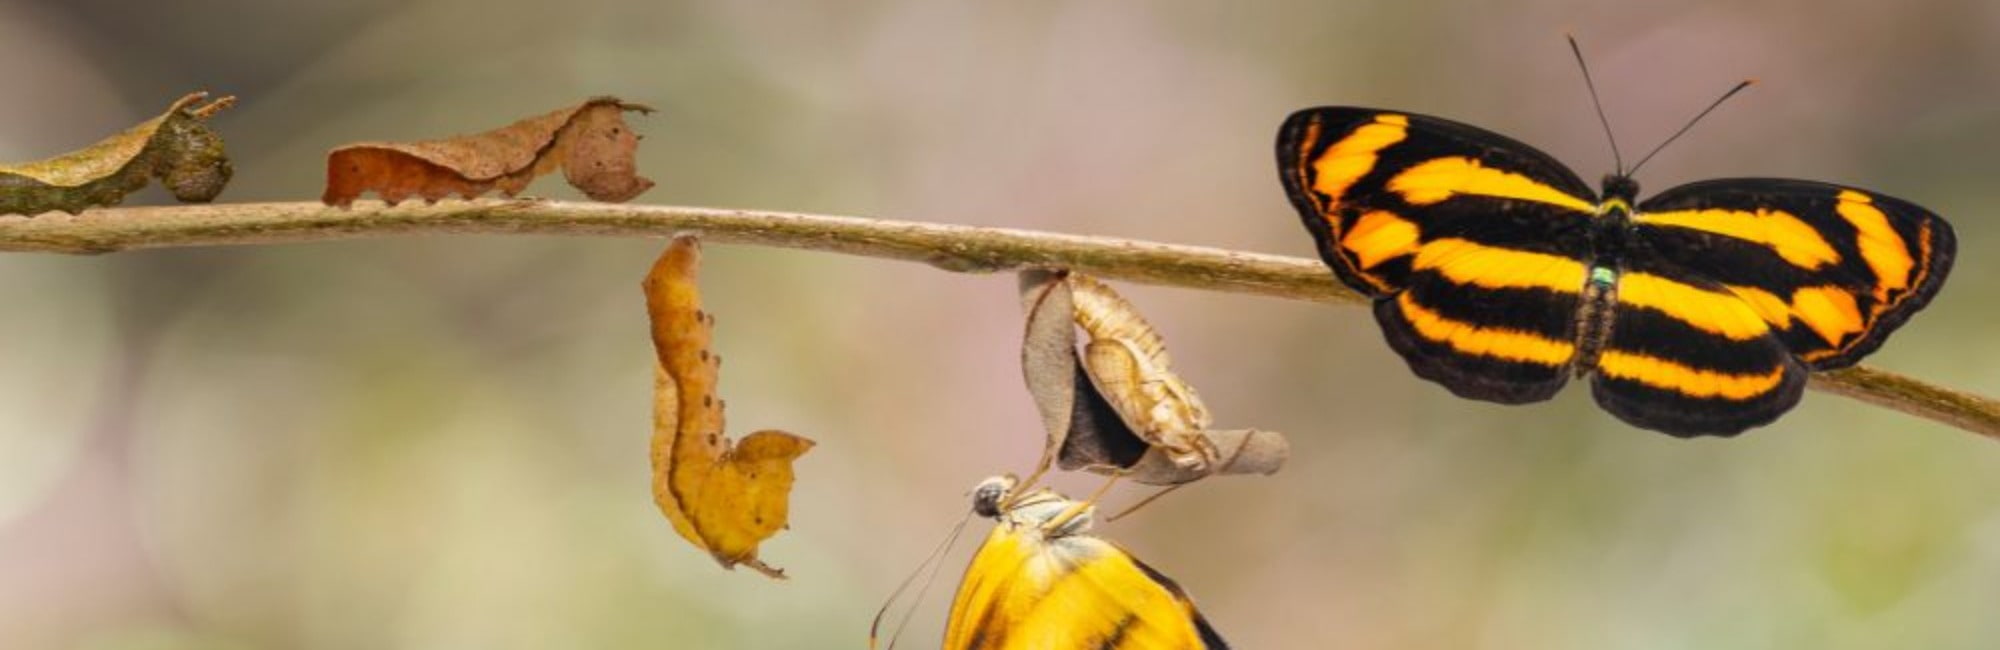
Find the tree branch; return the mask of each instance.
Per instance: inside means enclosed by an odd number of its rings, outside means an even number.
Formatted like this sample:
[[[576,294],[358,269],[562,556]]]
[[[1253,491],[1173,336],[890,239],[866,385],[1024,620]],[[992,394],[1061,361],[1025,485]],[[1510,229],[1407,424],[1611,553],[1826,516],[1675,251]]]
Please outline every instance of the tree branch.
[[[314,203],[275,203],[97,209],[75,216],[56,213],[30,218],[0,216],[0,251],[79,253],[89,254],[158,247],[264,244],[400,235],[455,234],[523,234],[664,237],[680,231],[697,231],[712,241],[754,244],[921,262],[953,272],[997,272],[1029,267],[1061,267],[1130,282],[1358,305],[1366,300],[1338,284],[1317,260],[1200,247],[1012,229],[747,210],[522,200],[451,201],[428,205],[413,201],[394,208],[366,201],[345,210]],[[1873,368],[1859,367],[1813,375],[1810,387],[1923,417],[2000,441],[2000,402]]]

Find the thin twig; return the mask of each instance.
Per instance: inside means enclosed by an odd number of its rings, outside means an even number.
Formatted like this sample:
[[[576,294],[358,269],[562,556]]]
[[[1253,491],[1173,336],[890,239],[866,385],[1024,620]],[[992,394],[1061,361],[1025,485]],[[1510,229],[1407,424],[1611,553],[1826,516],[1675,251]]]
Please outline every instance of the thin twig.
[[[1365,299],[1338,285],[1318,261],[1213,248],[1012,229],[748,210],[523,200],[482,200],[387,207],[378,202],[361,202],[346,210],[313,203],[269,203],[98,209],[79,215],[49,214],[36,217],[0,216],[0,251],[76,253],[88,254],[157,247],[266,244],[401,235],[460,234],[519,234],[664,237],[680,231],[697,231],[713,241],[754,244],[921,262],[954,272],[998,272],[1030,267],[1060,267],[1131,282],[1336,303],[1362,304]],[[1860,367],[1814,375],[1811,387],[1933,420],[2000,441],[2000,402],[1878,369]]]

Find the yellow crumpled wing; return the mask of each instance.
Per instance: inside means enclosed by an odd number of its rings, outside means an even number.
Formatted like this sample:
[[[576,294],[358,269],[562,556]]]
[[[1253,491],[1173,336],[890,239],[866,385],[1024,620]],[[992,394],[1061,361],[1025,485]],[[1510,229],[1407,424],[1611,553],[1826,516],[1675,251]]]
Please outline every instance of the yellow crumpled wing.
[[[944,650],[1057,650],[1074,648],[1136,650],[1227,649],[1223,641],[1174,582],[1108,541],[1082,534],[1047,536],[1037,518],[1010,510],[990,534],[975,555],[955,597],[947,625]]]

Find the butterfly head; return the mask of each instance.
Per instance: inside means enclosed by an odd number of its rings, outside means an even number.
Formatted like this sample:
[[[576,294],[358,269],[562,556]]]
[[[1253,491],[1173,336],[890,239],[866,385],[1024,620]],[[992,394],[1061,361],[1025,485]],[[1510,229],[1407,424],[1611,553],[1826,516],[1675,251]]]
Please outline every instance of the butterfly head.
[[[1609,206],[1620,204],[1629,212],[1631,208],[1636,202],[1636,196],[1639,190],[1639,185],[1634,179],[1626,175],[1614,173],[1605,175],[1602,182],[1602,205]]]
[[[1017,494],[1020,480],[1011,474],[986,478],[972,490],[973,511],[980,516],[996,520],[1009,527],[1028,527],[1039,529],[1045,538],[1054,539],[1082,533],[1092,528],[1095,508],[1089,503],[1071,500],[1047,488]]]
[[[989,518],[998,518],[1005,508],[1005,503],[1011,496],[1018,481],[1012,474],[986,478],[980,482],[972,492],[974,512],[982,517]]]

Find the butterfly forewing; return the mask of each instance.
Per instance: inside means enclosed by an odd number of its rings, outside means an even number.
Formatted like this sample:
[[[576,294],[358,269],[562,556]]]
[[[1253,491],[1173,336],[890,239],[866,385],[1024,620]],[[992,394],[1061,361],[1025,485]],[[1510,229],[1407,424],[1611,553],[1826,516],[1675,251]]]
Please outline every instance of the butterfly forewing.
[[[1494,133],[1442,119],[1410,113],[1361,108],[1327,107],[1295,112],[1280,130],[1277,153],[1282,179],[1307,228],[1315,235],[1323,259],[1347,285],[1367,295],[1382,296],[1403,287],[1418,247],[1428,241],[1459,236],[1490,245],[1576,256],[1587,250],[1584,226],[1595,205],[1594,194],[1576,175],[1542,152]]]
[[[1956,244],[1951,226],[1932,213],[1901,199],[1827,183],[1777,179],[1724,179],[1679,185],[1643,202],[1633,220],[1647,254],[1702,275],[1742,297],[1769,324],[1790,351],[1814,370],[1848,367],[1878,347],[1889,334],[1929,301],[1948,274]]]
[[[1589,258],[1588,228],[1596,198],[1577,176],[1542,152],[1494,133],[1435,117],[1362,108],[1317,108],[1296,112],[1281,129],[1277,154],[1284,183],[1307,228],[1315,235],[1322,258],[1349,287],[1376,298],[1375,314],[1391,344],[1419,376],[1438,382],[1462,397],[1509,403],[1543,400],[1558,392],[1575,361],[1575,317]]]

